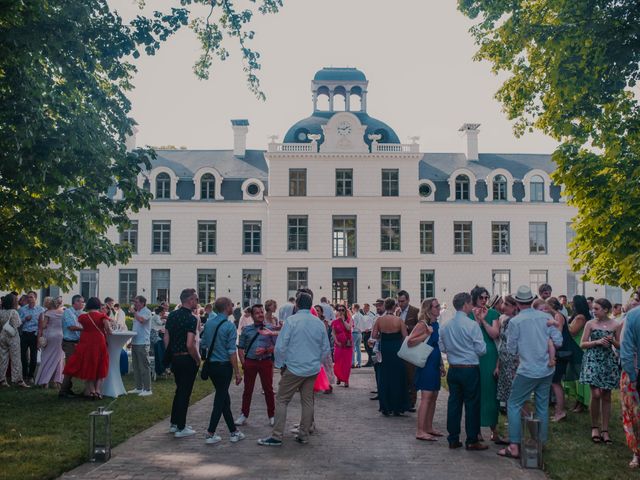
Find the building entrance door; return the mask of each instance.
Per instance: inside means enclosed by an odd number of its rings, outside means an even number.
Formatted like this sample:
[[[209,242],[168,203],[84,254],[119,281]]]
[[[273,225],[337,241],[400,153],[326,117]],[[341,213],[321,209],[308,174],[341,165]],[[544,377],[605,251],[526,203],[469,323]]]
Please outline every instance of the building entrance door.
[[[335,304],[347,302],[350,305],[355,303],[357,283],[357,268],[333,268],[332,285],[332,303]]]

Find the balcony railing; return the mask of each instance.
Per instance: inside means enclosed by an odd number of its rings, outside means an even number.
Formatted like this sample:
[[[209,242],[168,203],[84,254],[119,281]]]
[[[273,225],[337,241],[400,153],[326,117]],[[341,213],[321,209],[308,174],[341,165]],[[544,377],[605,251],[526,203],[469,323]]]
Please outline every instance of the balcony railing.
[[[268,144],[268,152],[289,153],[318,153],[318,143],[314,141],[309,143],[277,143],[273,142]],[[419,153],[419,143],[405,144],[399,144],[377,143],[375,141],[371,143],[370,153]]]
[[[313,142],[309,143],[269,143],[268,148],[269,152],[300,153],[317,153],[318,149],[317,142]]]
[[[382,143],[372,142],[371,147],[371,153],[419,153],[419,143],[407,144],[388,144]]]

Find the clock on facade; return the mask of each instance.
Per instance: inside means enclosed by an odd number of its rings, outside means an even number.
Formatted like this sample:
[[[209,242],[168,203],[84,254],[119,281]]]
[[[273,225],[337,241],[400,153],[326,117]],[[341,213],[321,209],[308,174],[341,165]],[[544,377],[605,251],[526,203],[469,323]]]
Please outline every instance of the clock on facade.
[[[348,122],[344,121],[337,125],[337,132],[339,135],[346,136],[350,134],[352,129],[351,124]]]

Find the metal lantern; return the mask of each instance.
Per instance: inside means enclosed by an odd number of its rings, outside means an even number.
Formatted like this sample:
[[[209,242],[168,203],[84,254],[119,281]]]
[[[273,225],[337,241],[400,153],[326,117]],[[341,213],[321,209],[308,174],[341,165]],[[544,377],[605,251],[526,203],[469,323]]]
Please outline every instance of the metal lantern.
[[[89,447],[90,445],[90,461],[95,462],[105,462],[109,460],[111,456],[111,417],[112,411],[107,410],[102,406],[89,414],[90,426]]]
[[[541,437],[542,428],[540,419],[536,418],[532,415],[522,417],[522,434],[520,448],[521,465],[523,468],[542,469],[543,465],[543,458],[542,454],[543,448]]]

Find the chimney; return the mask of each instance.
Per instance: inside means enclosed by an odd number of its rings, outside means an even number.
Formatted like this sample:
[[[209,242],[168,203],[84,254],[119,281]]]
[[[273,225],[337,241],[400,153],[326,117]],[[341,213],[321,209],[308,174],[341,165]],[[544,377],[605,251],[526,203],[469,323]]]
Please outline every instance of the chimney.
[[[233,151],[235,156],[242,158],[244,158],[246,151],[246,138],[248,131],[249,121],[246,119],[239,119],[235,120],[231,120],[232,127],[234,134],[234,147]]]
[[[466,137],[466,157],[468,161],[478,161],[478,140],[479,128],[480,124],[465,123],[460,127],[458,131],[463,132],[463,136]]]

